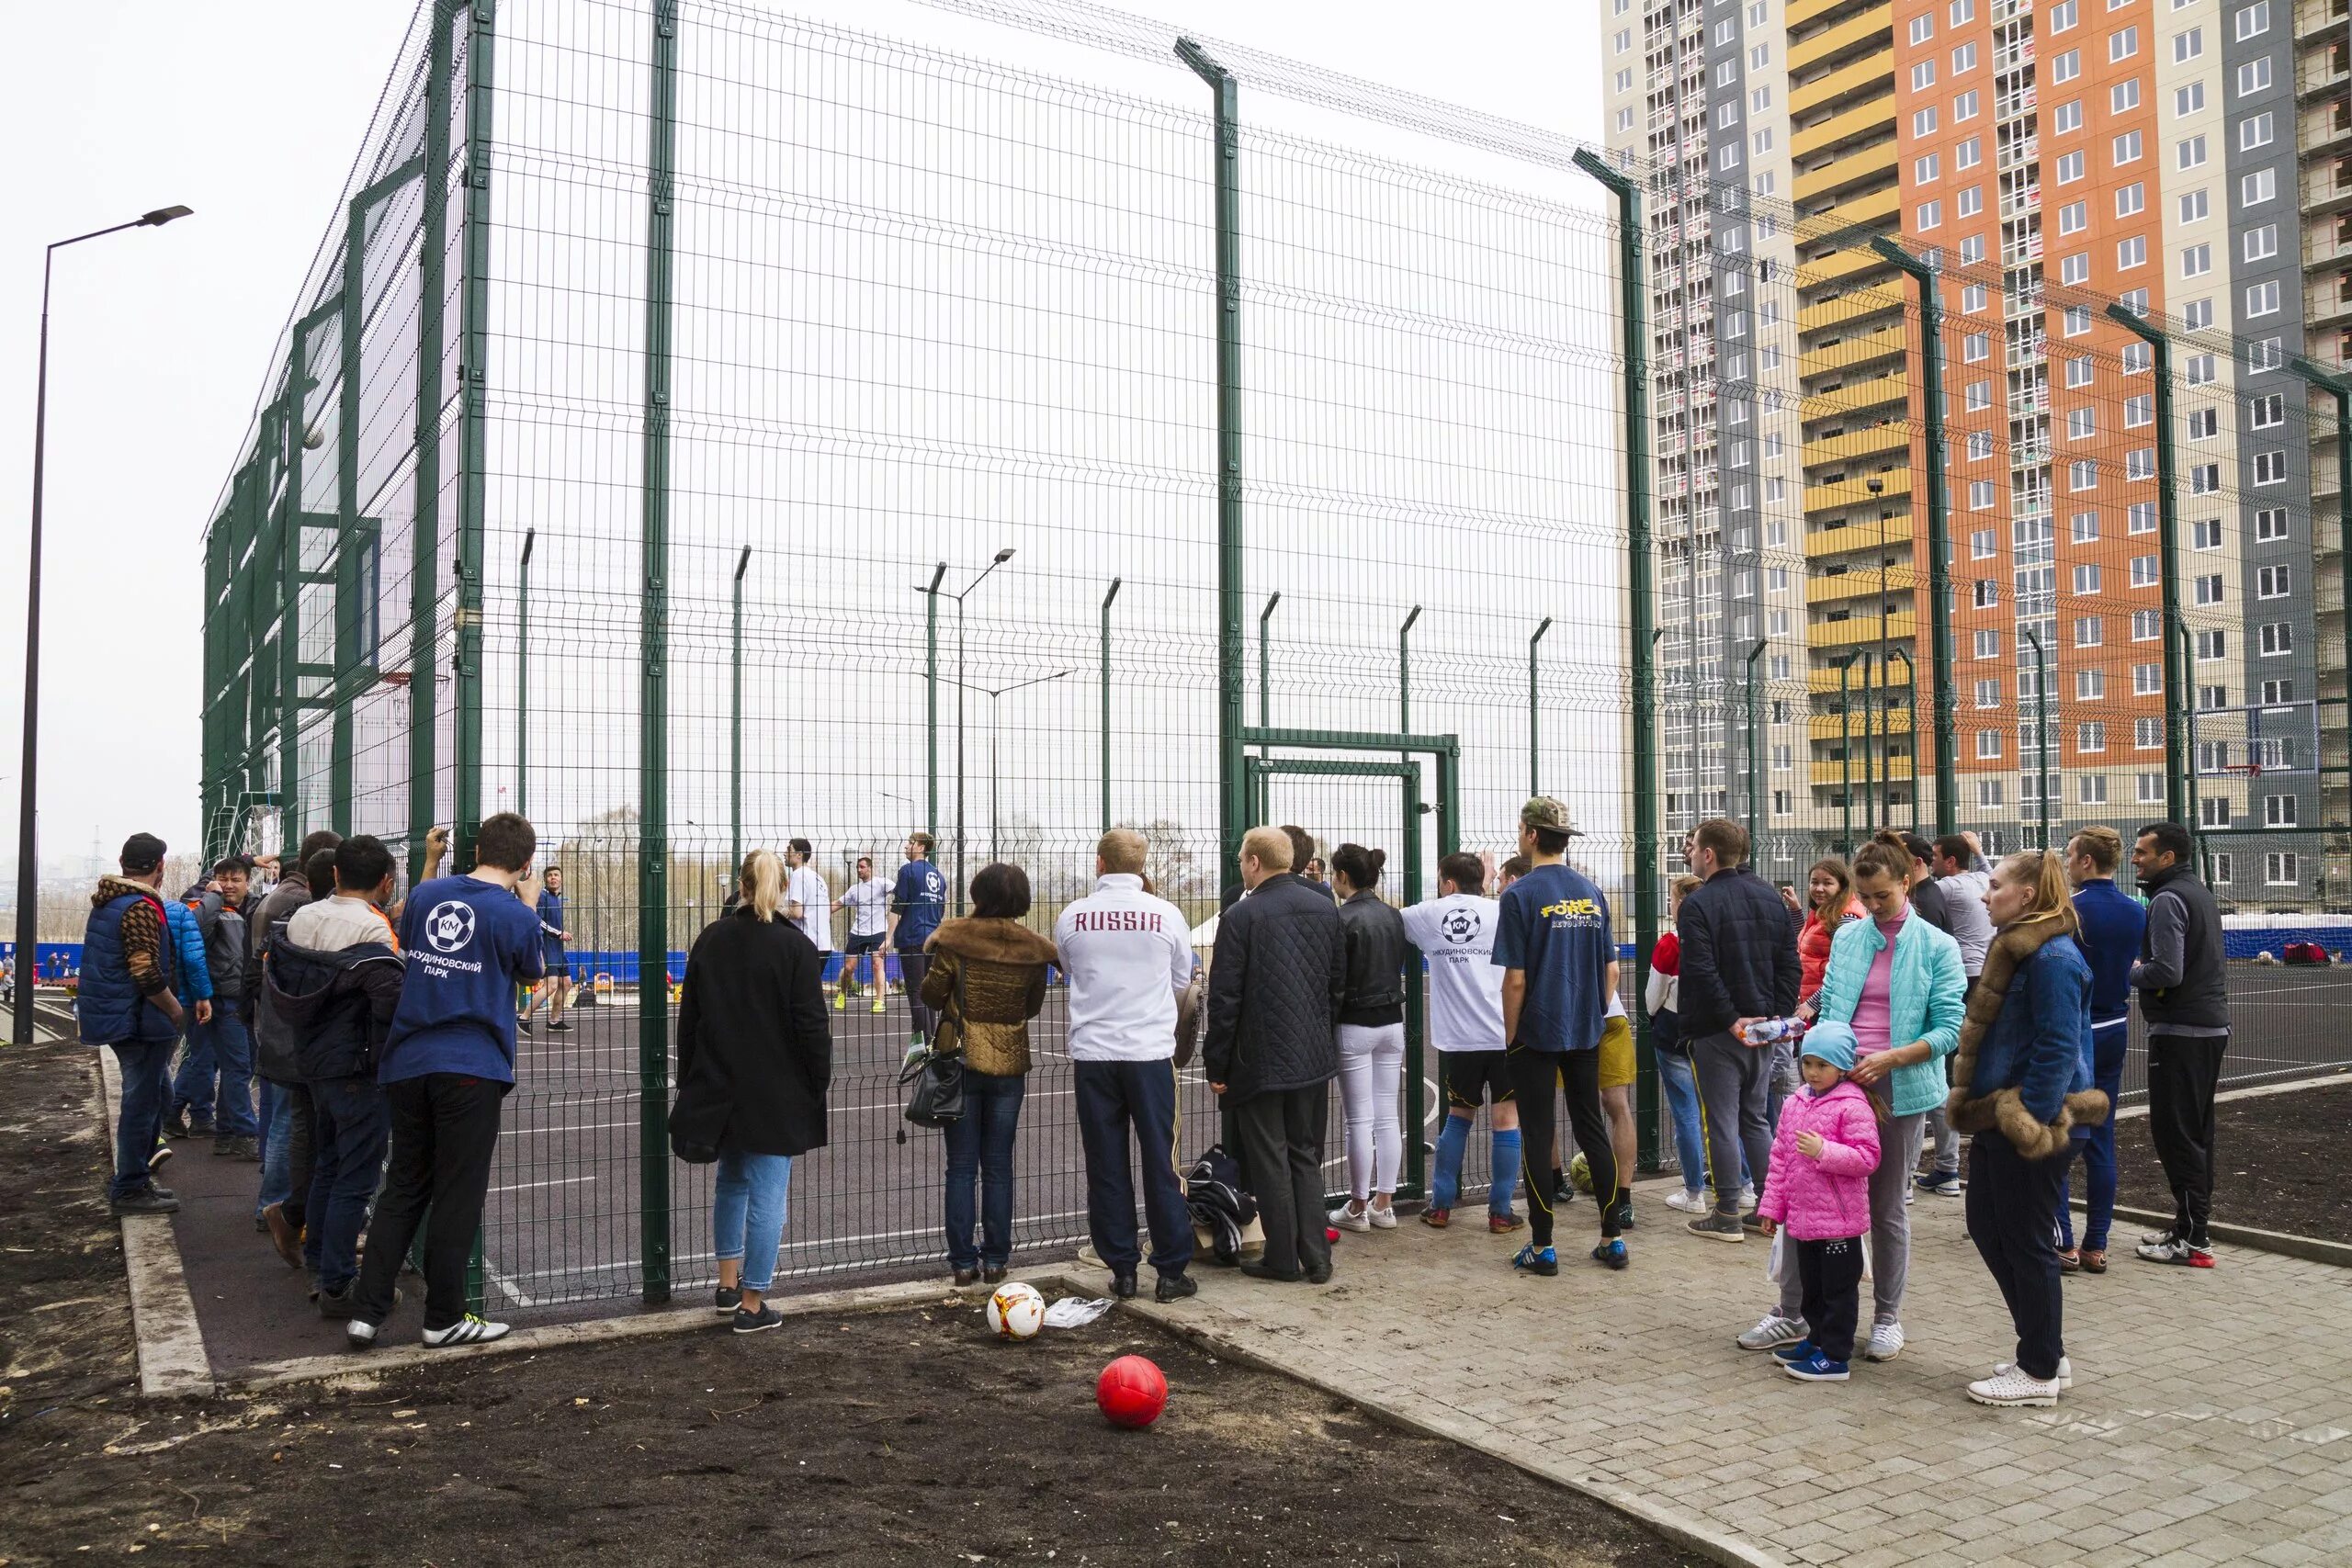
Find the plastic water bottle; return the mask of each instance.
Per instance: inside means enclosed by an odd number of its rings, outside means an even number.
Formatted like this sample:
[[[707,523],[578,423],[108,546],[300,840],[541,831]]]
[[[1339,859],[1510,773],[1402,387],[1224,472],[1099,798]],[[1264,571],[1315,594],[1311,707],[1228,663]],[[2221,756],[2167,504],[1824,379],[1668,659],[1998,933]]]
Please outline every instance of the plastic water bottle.
[[[1809,1026],[1804,1020],[1793,1017],[1758,1020],[1748,1024],[1742,1036],[1743,1042],[1753,1048],[1802,1040]]]

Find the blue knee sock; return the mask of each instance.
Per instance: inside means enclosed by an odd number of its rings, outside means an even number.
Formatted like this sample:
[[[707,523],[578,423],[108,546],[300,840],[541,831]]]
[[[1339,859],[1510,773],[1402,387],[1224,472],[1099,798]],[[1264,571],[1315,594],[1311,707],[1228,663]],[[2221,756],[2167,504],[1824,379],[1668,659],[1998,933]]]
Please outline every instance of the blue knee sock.
[[[1493,1175],[1488,1206],[1490,1214],[1504,1217],[1511,1216],[1521,1167],[1522,1152],[1521,1131],[1514,1128],[1491,1132],[1490,1163]]]
[[[1450,1114],[1445,1116],[1437,1145],[1437,1163],[1432,1178],[1431,1201],[1434,1207],[1451,1210],[1458,1195],[1470,1127],[1469,1120]]]

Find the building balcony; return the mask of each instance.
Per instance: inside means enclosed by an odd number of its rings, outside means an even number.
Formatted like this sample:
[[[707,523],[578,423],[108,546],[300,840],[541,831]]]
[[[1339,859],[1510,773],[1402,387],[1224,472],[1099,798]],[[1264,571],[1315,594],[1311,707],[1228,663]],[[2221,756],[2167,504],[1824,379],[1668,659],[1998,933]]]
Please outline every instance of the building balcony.
[[[1873,6],[1789,45],[1786,69],[1792,77],[1821,62],[1844,56],[1854,50],[1877,43],[1886,54],[1888,70],[1892,64],[1892,3]]]
[[[1913,385],[1907,377],[1889,374],[1849,382],[1836,389],[1804,394],[1801,400],[1800,417],[1807,423],[1855,414],[1866,411],[1893,408],[1908,411]],[[1801,355],[1801,369],[1810,376],[1815,369],[1809,353]]]
[[[1891,96],[1894,89],[1894,64],[1891,48],[1883,56],[1874,56],[1840,66],[1813,82],[1793,83],[1789,90],[1789,108],[1792,118],[1835,104],[1848,97],[1867,91],[1883,92]]]
[[[1916,615],[1910,611],[1901,611],[1885,616],[1883,635],[1878,615],[1857,615],[1844,620],[1815,622],[1808,627],[1807,645],[1815,649],[1840,649],[1874,645],[1883,638],[1889,641],[1906,640],[1916,636]],[[1834,689],[1836,671],[1831,671]]]
[[[1835,761],[1812,761],[1809,769],[1810,784],[1815,787],[1838,787],[1849,777],[1857,791],[1866,782],[1860,745],[1860,736],[1858,729],[1856,736],[1856,752],[1850,761],[1850,776],[1847,772],[1849,764]],[[1874,747],[1871,751],[1870,783],[1908,783],[1912,777],[1912,759],[1908,756],[1881,757]]]
[[[1803,159],[1874,139],[1892,140],[1896,121],[1895,99],[1890,80],[1887,91],[1834,115],[1827,120],[1791,132],[1790,150],[1792,159]]]
[[[1840,672],[1836,667],[1824,664],[1809,670],[1807,680],[1808,691],[1815,696],[1835,696],[1839,691]],[[1916,651],[1907,638],[1890,639],[1889,649],[1905,657],[1912,657]],[[1858,664],[1851,671],[1849,678],[1852,690],[1858,694],[1863,687],[1862,673]],[[1859,700],[1857,705],[1857,731],[1859,735]],[[1895,689],[1903,691],[1898,680]],[[1923,703],[1928,700],[1923,692]]]
[[[1890,233],[1901,209],[1901,195],[1898,184],[1891,182],[1876,189],[1856,196],[1841,196],[1817,207],[1806,201],[1800,221],[1809,232],[1823,232],[1852,225],[1888,224]],[[1846,183],[1848,165],[1876,165],[1875,170],[1862,168],[1857,177],[1891,173],[1894,166],[1894,146],[1890,143],[1860,158],[1839,160],[1833,167],[1840,171],[1838,184]],[[1798,176],[1799,200],[1804,201],[1805,178]],[[1824,178],[1824,189],[1833,183]]]
[[[2324,276],[2307,284],[2304,290],[2305,305],[2305,324],[2307,329],[2341,325],[2352,320],[2352,273],[2339,276]]]
[[[1875,361],[1905,356],[1909,348],[1907,324],[1898,319],[1876,329],[1844,337],[1833,343],[1804,344],[1800,355],[1803,374],[1813,375],[1848,369]]]
[[[2345,45],[2339,44],[2325,51],[2305,54],[2297,62],[2297,93],[2299,98],[2334,91],[2352,82],[2352,70],[2347,70],[2344,57]]]
[[[1895,276],[1891,264],[1864,245],[1848,245],[1812,261],[1799,263],[1796,272],[1796,283],[1801,294],[1867,273],[1884,272],[1891,277]]]
[[[2331,31],[2343,32],[2347,27],[2347,17],[2352,17],[2352,9],[2339,0],[2299,0],[2294,8],[2294,36],[2300,41]]]
[[[1802,459],[1806,469],[1821,464],[1855,462],[1874,456],[1907,453],[1912,434],[1906,423],[1890,423],[1848,431],[1838,435],[1808,440],[1804,444]]]
[[[1854,518],[1838,526],[1808,527],[1804,540],[1809,564],[1851,553],[1867,552],[1871,558],[1867,571],[1858,569],[1835,577],[1808,578],[1808,603],[1857,595],[1842,587],[1825,589],[1816,601],[1815,584],[1840,585],[1868,577],[1872,596],[1877,589],[1876,558],[1888,551],[1909,552],[1912,536],[1907,505],[1893,519]],[[1916,569],[1908,565],[1889,569],[1889,590],[1907,589]]]
[[[1913,730],[1907,702],[1910,691],[1901,683],[1900,674],[1882,694],[1874,665],[1869,688],[1874,700],[1870,704],[1869,721],[1873,740],[1890,735],[1907,738]],[[1854,764],[1858,779],[1860,766],[1859,749],[1864,736],[1865,716],[1861,701],[1856,700],[1849,714],[1814,714],[1807,719],[1807,738],[1812,742],[1840,745],[1849,733],[1857,750]],[[1877,699],[1893,698],[1892,703],[1883,708]],[[1861,673],[1858,666],[1853,673],[1858,682]],[[1899,756],[1894,760],[1898,765],[1907,760]],[[1874,764],[1881,760],[1873,748]],[[1828,765],[1834,769],[1838,764],[1833,757]]]

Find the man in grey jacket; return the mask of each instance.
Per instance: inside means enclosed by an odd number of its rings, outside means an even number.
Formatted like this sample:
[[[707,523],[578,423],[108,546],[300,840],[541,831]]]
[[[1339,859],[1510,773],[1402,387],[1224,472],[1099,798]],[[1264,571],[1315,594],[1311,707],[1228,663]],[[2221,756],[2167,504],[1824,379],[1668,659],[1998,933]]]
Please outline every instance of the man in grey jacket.
[[[2138,833],[2132,859],[2149,903],[2139,960],[2130,974],[2148,1034],[2149,1131],[2177,1203],[2171,1228],[2147,1235],[2136,1253],[2143,1260],[2200,1268],[2214,1267],[2208,1236],[2215,1133],[2215,1094],[2231,1027],[2219,905],[2193,871],[2190,836],[2181,825],[2167,821],[2144,827]]]

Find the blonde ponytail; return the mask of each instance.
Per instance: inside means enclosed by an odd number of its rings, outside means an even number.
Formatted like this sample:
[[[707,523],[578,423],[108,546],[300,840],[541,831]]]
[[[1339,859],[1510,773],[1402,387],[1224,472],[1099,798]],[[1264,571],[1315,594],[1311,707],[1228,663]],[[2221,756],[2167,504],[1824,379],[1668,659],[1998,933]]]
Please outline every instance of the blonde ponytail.
[[[2079,932],[2079,919],[2075,908],[2062,854],[2052,849],[2015,852],[2003,860],[1998,870],[2007,882],[2032,889],[2032,904],[2017,923],[2020,924],[2054,919],[2067,934]]]
[[[782,862],[773,851],[758,848],[745,856],[740,874],[740,884],[743,903],[760,921],[773,922],[784,900],[786,877]]]

